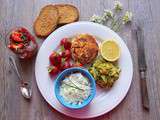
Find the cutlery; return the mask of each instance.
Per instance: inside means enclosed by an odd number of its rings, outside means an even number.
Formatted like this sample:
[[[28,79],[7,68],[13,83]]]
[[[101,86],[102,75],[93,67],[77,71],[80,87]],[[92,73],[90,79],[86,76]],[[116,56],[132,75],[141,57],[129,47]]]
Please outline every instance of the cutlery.
[[[146,81],[146,76],[147,66],[145,57],[144,42],[144,36],[142,30],[140,26],[138,26],[136,30],[137,43],[138,49],[138,63],[139,71],[140,79],[141,95],[142,105],[144,109],[149,110],[149,102],[148,93]]]
[[[18,70],[17,65],[14,58],[11,56],[9,58],[10,64],[14,70],[17,75],[19,80],[20,80],[20,89],[21,93],[24,98],[29,99],[31,98],[32,94],[31,88],[28,82],[24,81]]]

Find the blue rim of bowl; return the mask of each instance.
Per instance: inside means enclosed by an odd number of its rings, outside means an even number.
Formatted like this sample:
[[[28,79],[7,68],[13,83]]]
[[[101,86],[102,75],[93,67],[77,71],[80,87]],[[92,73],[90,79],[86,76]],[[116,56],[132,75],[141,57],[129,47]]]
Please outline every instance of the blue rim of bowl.
[[[74,68],[69,68],[61,72],[58,76],[55,81],[54,88],[55,95],[59,102],[65,107],[73,109],[79,109],[84,107],[88,105],[92,100],[95,96],[96,94],[96,85],[95,80],[91,74],[90,75],[89,71],[84,68],[76,67],[72,67]],[[75,71],[80,72],[84,75],[85,73],[85,75],[89,80],[91,84],[91,92],[90,96],[86,99],[84,101],[81,105],[77,105],[71,104],[65,101],[62,96],[59,95],[59,87],[61,87],[57,84],[61,84],[59,83],[63,80],[63,76],[64,78],[67,73],[67,75],[72,73],[73,72],[77,72]]]

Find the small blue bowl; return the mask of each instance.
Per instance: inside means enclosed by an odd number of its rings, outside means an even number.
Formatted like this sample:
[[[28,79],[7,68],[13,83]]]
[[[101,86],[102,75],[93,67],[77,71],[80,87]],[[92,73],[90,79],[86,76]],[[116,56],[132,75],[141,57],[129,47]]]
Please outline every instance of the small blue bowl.
[[[72,68],[69,68],[65,70],[59,74],[55,81],[55,93],[56,97],[60,103],[64,106],[68,108],[74,109],[78,109],[82,108],[86,106],[91,102],[94,97],[96,93],[96,87],[95,80],[92,76],[89,72],[87,72],[89,71],[83,68],[76,67]],[[89,97],[82,102],[82,104],[78,105],[80,104],[71,104],[65,101],[63,97],[62,96],[61,97],[59,93],[60,89],[61,81],[64,80],[65,76],[67,76],[73,73],[74,72],[78,72],[82,73],[85,77],[87,77],[90,82],[91,88],[91,93]]]

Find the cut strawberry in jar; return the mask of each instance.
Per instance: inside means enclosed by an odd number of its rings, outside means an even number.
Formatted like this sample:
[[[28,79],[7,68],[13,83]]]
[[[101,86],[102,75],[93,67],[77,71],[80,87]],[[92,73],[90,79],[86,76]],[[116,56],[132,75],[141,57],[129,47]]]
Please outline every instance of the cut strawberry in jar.
[[[37,42],[36,42],[34,37],[30,34],[28,30],[23,27],[19,27],[17,28],[16,28],[9,33],[11,34],[7,37],[11,40],[8,41],[10,42],[8,46],[8,48],[16,54],[17,54],[20,59],[27,59],[32,57],[37,51],[38,46]]]
[[[14,43],[10,44],[9,43],[8,48],[9,48],[15,51],[16,50],[23,48],[24,46],[22,43],[18,44],[12,44]]]
[[[23,39],[21,38],[22,34],[18,32],[14,32],[12,33],[11,34],[11,40],[15,42],[23,42]]]

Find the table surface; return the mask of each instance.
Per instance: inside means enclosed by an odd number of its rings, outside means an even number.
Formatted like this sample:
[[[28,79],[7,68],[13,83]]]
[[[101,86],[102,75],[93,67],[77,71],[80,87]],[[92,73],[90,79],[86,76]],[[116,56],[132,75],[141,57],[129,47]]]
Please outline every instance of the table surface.
[[[23,98],[20,93],[18,83],[19,83],[15,74],[11,68],[8,63],[9,62],[8,57],[10,55],[15,55],[5,48],[5,37],[10,29],[16,26],[24,26],[30,30],[33,34],[33,23],[35,19],[39,12],[41,7],[47,4],[64,3],[70,3],[76,6],[80,11],[80,20],[88,20],[91,15],[96,14],[102,14],[104,9],[108,9],[113,7],[113,0],[0,0],[0,36],[1,34],[0,43],[0,84],[0,120],[65,120],[69,120],[72,119],[60,113],[55,110],[44,100],[39,91],[37,87],[34,72],[35,57],[32,61],[27,62],[23,62],[16,59],[19,64],[21,72],[24,78],[32,83],[33,92],[33,96],[30,102]],[[160,0],[120,0],[123,5],[125,10],[129,10],[132,11],[134,16],[132,24],[125,27],[118,34],[123,38],[129,49],[131,53],[133,61],[134,66],[134,70],[133,81],[130,89],[127,95],[123,101],[115,109],[108,113],[93,120],[160,120],[160,58],[159,49],[160,51],[160,21],[160,6]],[[139,20],[142,24],[143,28],[145,37],[145,45],[146,59],[148,67],[147,76],[147,84],[149,92],[150,104],[150,112],[144,111],[141,105],[140,85],[137,60],[137,45],[136,41],[135,36],[131,31],[133,28],[134,24],[138,22]],[[43,42],[43,40],[37,38],[38,43],[39,41],[39,47]]]

